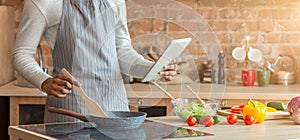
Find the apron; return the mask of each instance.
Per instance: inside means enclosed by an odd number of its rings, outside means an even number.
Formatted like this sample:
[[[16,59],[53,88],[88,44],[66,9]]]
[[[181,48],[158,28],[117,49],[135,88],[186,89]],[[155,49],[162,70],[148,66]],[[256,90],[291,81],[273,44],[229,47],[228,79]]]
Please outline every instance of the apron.
[[[63,0],[63,9],[60,26],[58,31],[56,43],[52,53],[54,70],[53,71],[54,76],[61,73],[61,68],[66,68],[80,83],[83,89],[91,99],[95,100],[103,109],[105,111],[129,111],[127,97],[120,70],[117,56],[115,38],[115,30],[118,17],[107,0]],[[58,98],[51,96],[47,96],[44,122],[63,122],[80,121],[72,117],[51,113],[47,111],[47,107],[55,107],[62,108],[77,112],[85,115],[89,114],[81,97],[73,89],[72,93],[63,98]]]

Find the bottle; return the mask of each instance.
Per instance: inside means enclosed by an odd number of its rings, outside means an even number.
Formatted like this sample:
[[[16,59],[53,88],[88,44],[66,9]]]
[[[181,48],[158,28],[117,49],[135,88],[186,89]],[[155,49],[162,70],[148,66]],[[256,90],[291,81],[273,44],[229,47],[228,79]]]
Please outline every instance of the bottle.
[[[225,84],[225,78],[224,63],[224,58],[225,56],[222,50],[218,55],[219,61],[218,62],[219,66],[218,73],[218,84]]]

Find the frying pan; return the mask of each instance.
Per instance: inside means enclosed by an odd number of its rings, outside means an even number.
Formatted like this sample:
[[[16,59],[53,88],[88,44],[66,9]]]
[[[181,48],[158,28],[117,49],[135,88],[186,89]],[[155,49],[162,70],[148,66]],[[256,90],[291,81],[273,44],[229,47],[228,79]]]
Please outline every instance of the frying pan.
[[[85,115],[87,116],[72,111],[60,108],[50,107],[48,107],[48,111],[54,113],[56,113],[73,117],[85,122],[92,122],[96,124],[95,128],[102,130],[109,130],[113,129],[114,130],[118,129],[119,130],[123,130],[139,128],[142,123],[143,123],[145,119],[147,114],[144,112],[139,112],[119,111],[115,111],[107,112],[107,116],[113,116],[115,117],[99,117],[91,115]]]

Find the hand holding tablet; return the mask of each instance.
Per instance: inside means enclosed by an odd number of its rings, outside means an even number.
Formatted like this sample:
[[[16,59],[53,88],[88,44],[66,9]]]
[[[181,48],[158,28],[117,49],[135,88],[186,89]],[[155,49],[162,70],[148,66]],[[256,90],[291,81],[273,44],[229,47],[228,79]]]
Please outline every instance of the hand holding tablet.
[[[165,51],[163,53],[156,62],[147,73],[143,79],[142,82],[146,82],[159,79],[160,78],[161,78],[159,74],[157,73],[162,70],[163,70],[163,66],[165,66],[171,63],[172,60],[180,56],[180,55],[186,47],[190,42],[193,39],[189,38],[182,38],[184,39],[180,39],[172,40]]]

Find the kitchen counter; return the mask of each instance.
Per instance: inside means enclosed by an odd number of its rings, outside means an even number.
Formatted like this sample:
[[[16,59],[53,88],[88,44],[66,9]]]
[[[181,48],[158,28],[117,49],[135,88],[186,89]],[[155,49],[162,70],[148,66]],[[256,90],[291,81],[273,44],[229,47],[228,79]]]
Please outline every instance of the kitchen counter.
[[[0,96],[14,96],[31,97],[47,97],[41,93],[37,88],[30,88],[17,86],[13,85],[17,82],[15,81],[13,81],[9,83],[0,87]]]
[[[296,125],[292,121],[288,119],[274,120],[268,120],[260,124],[254,124],[249,126],[244,124],[243,120],[239,120],[236,124],[232,125],[227,124],[225,117],[220,117],[222,121],[218,124],[210,127],[205,127],[201,125],[190,127],[186,124],[180,121],[179,117],[173,116],[169,116],[165,117],[154,117],[149,119],[154,121],[172,125],[180,127],[188,128],[208,133],[213,134],[213,136],[205,136],[197,137],[197,139],[203,139],[207,140],[212,139],[250,139],[248,140],[257,139],[296,139],[300,139],[299,133],[300,129],[300,125]],[[54,138],[43,134],[39,134],[35,132],[23,129],[17,126],[9,126],[9,132],[10,136],[14,136],[15,138],[32,139],[54,139]],[[36,127],[43,130],[45,128],[45,124],[40,125],[33,125],[30,127]],[[189,137],[188,139],[195,139],[195,137]],[[79,139],[80,133],[76,133]],[[39,130],[40,132],[44,133],[43,131]],[[69,134],[74,136],[74,134]],[[87,136],[92,136],[91,134]]]
[[[243,86],[240,84],[226,84],[226,85],[194,83],[195,84],[162,85],[162,86],[175,97],[194,97],[186,87],[188,85],[193,89],[198,92],[200,96],[204,98],[219,96],[224,99],[247,99],[251,98],[256,99],[274,99],[272,100],[281,99],[290,99],[300,93],[300,87],[298,84],[285,86],[283,85],[271,85],[267,87],[257,87],[259,86],[247,87]],[[126,89],[128,98],[169,98],[162,93],[158,88],[151,84],[143,84],[138,83],[134,84],[125,84]],[[8,96],[41,97],[47,97],[42,94],[37,88],[33,88],[19,87],[14,85],[15,81],[12,82],[0,87],[0,96]]]
[[[201,97],[206,98],[210,96],[216,97],[220,97],[224,99],[250,99],[248,98],[257,99],[289,99],[295,96],[300,93],[300,85],[290,85],[286,86],[282,85],[271,85],[267,87],[251,86],[253,87],[246,87],[240,84],[225,84],[227,85],[209,84],[196,83],[194,84],[170,85],[161,85],[169,92],[175,97],[194,97],[186,87],[188,85],[193,89],[198,92]],[[169,98],[163,94],[158,88],[151,84],[127,84],[126,87],[128,93],[128,97],[150,97],[154,98],[159,97]]]
[[[19,123],[19,115],[20,105],[41,105],[45,104],[46,100],[46,96],[41,93],[37,88],[31,88],[15,86],[14,83],[17,81],[14,81],[0,87],[0,96],[8,96],[9,98],[9,119],[9,125],[18,125]]]
[[[247,87],[243,86],[240,84],[226,84],[226,85],[194,83],[195,84],[161,85],[175,97],[194,97],[186,87],[188,85],[197,92],[198,90],[200,97],[207,98],[211,96],[217,96],[222,95],[221,97],[224,99],[247,99],[251,98],[256,99],[289,99],[295,96],[300,93],[300,85],[296,84],[297,85],[290,85],[286,86],[282,85],[271,85],[267,87],[257,87],[259,86]],[[137,98],[141,97],[146,98],[169,98],[162,93],[158,88],[151,84],[143,84],[137,83],[135,84],[125,84],[126,89],[128,98]],[[19,87],[14,85],[15,81],[12,82],[0,87],[0,96],[12,96],[47,97],[42,94],[37,88],[33,88]]]
[[[239,84],[228,84],[224,85],[212,84],[204,84],[197,83],[193,84],[189,84],[191,88],[198,92],[200,97],[205,98],[215,97],[222,100],[220,105],[226,107],[239,104],[244,103],[250,98],[258,100],[264,103],[271,101],[281,101],[286,103],[292,98],[299,95],[300,91],[299,85],[291,85],[287,86],[279,85],[271,85],[267,87],[260,87],[256,86],[252,87],[245,87]],[[131,111],[137,111],[137,106],[167,106],[167,115],[173,115],[173,113],[169,97],[165,96],[163,92],[158,89],[158,88],[151,84],[135,84],[125,84],[130,105],[132,106]],[[10,125],[19,125],[19,104],[45,104],[46,96],[42,94],[38,89],[34,88],[19,87],[14,85],[15,81],[12,82],[0,87],[0,96],[10,96]],[[181,85],[163,85],[161,86],[170,92],[175,98],[182,97],[195,98],[186,87],[186,83]]]

